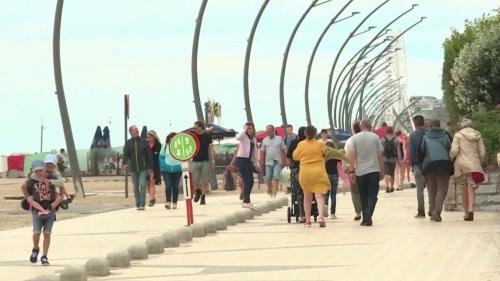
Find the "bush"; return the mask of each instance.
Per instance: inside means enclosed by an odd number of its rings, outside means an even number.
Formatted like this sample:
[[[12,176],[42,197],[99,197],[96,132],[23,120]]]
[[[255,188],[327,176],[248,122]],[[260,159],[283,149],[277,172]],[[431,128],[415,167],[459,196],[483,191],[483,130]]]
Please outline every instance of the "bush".
[[[481,108],[480,110],[472,114],[471,119],[473,122],[473,126],[476,130],[480,131],[483,138],[486,149],[487,155],[490,160],[496,159],[496,155],[500,150],[500,109],[495,110],[487,111]]]

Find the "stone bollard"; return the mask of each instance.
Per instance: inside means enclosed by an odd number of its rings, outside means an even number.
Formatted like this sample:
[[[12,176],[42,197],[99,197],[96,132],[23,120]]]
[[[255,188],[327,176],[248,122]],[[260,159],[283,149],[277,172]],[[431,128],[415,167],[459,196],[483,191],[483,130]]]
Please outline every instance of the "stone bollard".
[[[281,200],[279,199],[273,199],[271,202],[274,206],[276,210],[282,208],[284,206]]]
[[[212,234],[217,232],[217,225],[215,221],[213,220],[207,220],[209,221],[202,222],[202,224],[204,227],[207,234]]]
[[[217,230],[227,230],[228,223],[227,222],[226,218],[224,217],[219,217],[214,220],[216,224],[217,228]]]
[[[69,265],[64,268],[61,273],[60,277],[60,281],[85,281],[87,280],[87,276],[86,267],[82,266]]]
[[[243,209],[242,212],[243,213],[246,215],[246,220],[249,220],[254,219],[254,211],[250,209]]]
[[[173,232],[168,232],[164,233],[161,237],[163,241],[165,249],[166,248],[180,247],[179,246],[179,239],[177,233],[172,231]]]
[[[246,214],[245,210],[239,210],[235,212],[235,213],[237,220],[238,223],[242,223],[246,222],[247,218],[247,212]]]
[[[143,242],[136,242],[128,247],[127,249],[130,255],[130,258],[134,260],[143,260],[148,258],[148,246]]]
[[[282,206],[285,207],[289,205],[289,198],[287,197],[284,197],[280,198],[280,199],[282,203]]]
[[[267,205],[270,212],[273,211],[277,210],[276,209],[275,205],[272,203],[274,202],[268,201],[265,203]]]
[[[238,218],[236,214],[234,213],[230,213],[232,214],[229,214],[225,216],[228,226],[235,226],[238,222]]]
[[[193,237],[198,238],[206,236],[206,232],[205,228],[202,224],[198,223],[196,223],[189,226],[190,230],[191,229],[193,236]]]
[[[130,264],[130,260],[131,260],[129,251],[126,249],[120,249],[109,253],[108,252],[107,259],[110,267],[121,267],[119,268],[128,267]]]
[[[105,258],[92,258],[87,261],[85,265],[86,271],[88,276],[106,276],[110,274],[109,263],[107,259]]]
[[[186,227],[180,227],[174,232],[177,234],[178,240],[180,243],[184,243],[192,241],[193,237],[193,234],[190,228]]]
[[[34,279],[34,281],[60,281],[60,276],[57,274],[51,273],[47,273],[49,274],[44,274],[39,276]]]
[[[262,214],[266,214],[270,212],[270,210],[269,206],[265,203],[262,203],[256,206],[256,207],[258,211]]]
[[[146,240],[145,243],[147,246],[149,255],[150,254],[160,254],[164,252],[165,244],[162,238],[163,237],[151,237]]]

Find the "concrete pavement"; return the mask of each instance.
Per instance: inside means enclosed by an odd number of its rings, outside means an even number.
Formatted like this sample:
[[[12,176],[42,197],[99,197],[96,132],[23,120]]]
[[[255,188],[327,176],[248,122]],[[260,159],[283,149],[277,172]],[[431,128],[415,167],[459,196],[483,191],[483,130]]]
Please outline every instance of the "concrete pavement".
[[[349,194],[338,196],[338,220],[329,220],[326,230],[315,226],[306,230],[302,225],[286,223],[286,212],[284,208],[203,238],[197,239],[178,248],[167,248],[164,254],[151,256],[146,261],[133,261],[130,268],[112,270],[111,276],[101,278],[89,278],[89,280],[304,280],[485,280],[500,280],[500,213],[476,212],[476,222],[463,222],[462,212],[444,212],[442,223],[435,223],[425,219],[414,219],[415,207],[415,189],[390,194],[380,193],[379,202],[375,214],[373,228],[360,227],[358,222],[353,222],[353,212]],[[66,264],[83,264],[89,257],[102,257],[110,250],[120,247],[125,247],[136,241],[141,241],[184,224],[184,209],[168,213],[161,205],[144,212],[125,210],[62,221],[56,225],[52,249],[49,255],[52,265],[47,268],[31,264],[27,261],[31,247],[30,230],[26,228],[0,232],[0,280],[26,280],[40,274],[59,270]],[[196,207],[199,222],[240,208],[236,196],[220,196],[209,200],[205,208]],[[255,195],[255,202],[267,200],[265,195]]]

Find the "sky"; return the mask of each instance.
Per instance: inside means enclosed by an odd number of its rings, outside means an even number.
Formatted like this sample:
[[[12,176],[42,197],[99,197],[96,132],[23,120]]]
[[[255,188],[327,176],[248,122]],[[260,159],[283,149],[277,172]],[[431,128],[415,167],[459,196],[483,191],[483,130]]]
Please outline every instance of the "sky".
[[[97,126],[110,126],[112,146],[121,146],[124,140],[123,95],[129,93],[131,102],[131,117],[128,123],[155,129],[163,139],[168,132],[189,128],[196,119],[191,82],[191,51],[195,21],[202,0],[169,1],[165,0],[98,0],[72,1],[66,0],[64,5],[61,36],[61,57],[64,88],[77,149],[89,148]],[[44,128],[44,151],[65,147],[53,76],[52,37],[56,0],[26,0],[20,1],[0,0],[0,118],[3,128],[0,138],[0,156],[15,153],[33,153],[39,151],[42,119]],[[363,27],[373,25],[377,28],[350,41],[340,58],[340,66],[375,35],[377,31],[416,2],[419,6],[392,26],[392,30],[403,30],[426,15],[426,20],[404,36],[407,71],[408,95],[428,95],[441,97],[441,69],[443,58],[442,44],[453,28],[461,30],[466,19],[474,19],[500,6],[500,0],[414,0],[391,0],[368,20]],[[209,0],[203,20],[199,45],[198,64],[199,87],[202,101],[211,99],[222,103],[221,125],[240,130],[246,121],[243,94],[243,68],[247,37],[262,0]],[[263,129],[268,123],[281,124],[279,101],[279,81],[282,60],[287,41],[295,24],[311,2],[307,0],[271,0],[265,10],[256,32],[250,61],[249,83],[253,117],[258,129]],[[334,0],[312,9],[300,27],[291,47],[285,76],[285,97],[288,122],[297,126],[305,124],[304,86],[308,60],[315,43],[325,26],[348,0]],[[329,72],[337,51],[350,32],[381,0],[356,0],[345,10],[345,15],[358,10],[359,15],[333,26],[322,41],[313,65],[310,85],[312,120],[317,127],[327,127],[326,96]]]

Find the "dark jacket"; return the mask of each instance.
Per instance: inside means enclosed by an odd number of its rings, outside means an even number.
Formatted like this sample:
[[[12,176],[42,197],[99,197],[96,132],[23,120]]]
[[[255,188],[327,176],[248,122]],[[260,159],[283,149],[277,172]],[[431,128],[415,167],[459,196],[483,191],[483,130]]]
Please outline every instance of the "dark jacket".
[[[137,138],[132,138],[127,141],[124,146],[123,153],[123,159],[124,163],[130,163],[130,171],[133,172],[141,172],[141,171],[154,168],[153,163],[151,150],[148,147],[147,143],[139,137],[135,137]]]
[[[416,128],[416,130],[410,134],[410,139],[409,148],[411,164],[412,168],[414,166],[422,167],[423,157],[421,153],[421,147],[423,138],[425,134],[425,130],[422,128]]]
[[[451,147],[451,143],[449,138],[445,131],[441,129],[436,130],[432,130],[426,133],[423,138],[421,148],[421,152],[424,156],[422,166],[422,171],[424,175],[433,173],[440,174],[453,175],[453,165],[450,159],[449,154]]]
[[[154,180],[156,185],[160,185],[161,183],[161,179],[160,162],[159,158],[162,146],[160,142],[156,142],[152,148],[151,148],[148,143],[148,149],[149,147],[152,156],[153,166],[153,172]]]

